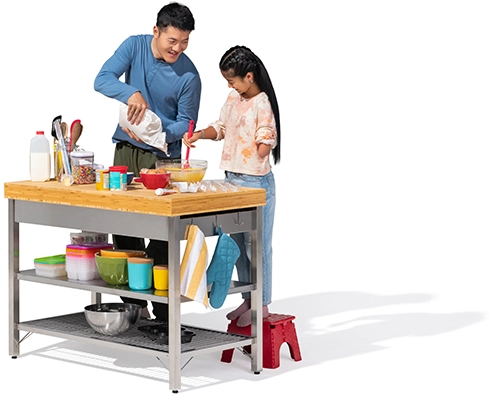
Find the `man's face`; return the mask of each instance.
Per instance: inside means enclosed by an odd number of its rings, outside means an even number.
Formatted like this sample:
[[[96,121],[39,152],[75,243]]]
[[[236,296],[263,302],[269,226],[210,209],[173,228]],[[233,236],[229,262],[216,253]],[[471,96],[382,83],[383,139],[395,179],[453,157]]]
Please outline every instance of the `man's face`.
[[[164,30],[160,30],[154,25],[153,32],[154,34],[152,50],[156,59],[163,60],[168,63],[173,63],[177,61],[179,57],[187,48],[189,39],[190,31],[183,31],[170,26],[169,26]]]

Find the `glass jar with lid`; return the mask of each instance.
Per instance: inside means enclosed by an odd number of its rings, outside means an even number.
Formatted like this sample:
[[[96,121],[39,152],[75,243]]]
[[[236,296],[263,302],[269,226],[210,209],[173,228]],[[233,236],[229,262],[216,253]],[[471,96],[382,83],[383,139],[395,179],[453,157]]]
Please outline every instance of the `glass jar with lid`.
[[[70,153],[71,159],[71,168],[74,184],[88,184],[95,183],[96,179],[96,175],[94,167],[94,153],[89,151],[74,151]]]

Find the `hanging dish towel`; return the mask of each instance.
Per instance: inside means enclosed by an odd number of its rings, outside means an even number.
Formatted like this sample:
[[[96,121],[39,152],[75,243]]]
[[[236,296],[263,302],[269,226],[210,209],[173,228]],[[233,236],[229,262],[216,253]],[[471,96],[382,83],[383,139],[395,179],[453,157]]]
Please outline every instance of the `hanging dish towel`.
[[[203,232],[195,225],[188,225],[185,237],[187,242],[180,269],[180,279],[181,295],[201,303],[208,307],[208,299],[206,275],[206,269],[208,262],[208,253]]]
[[[213,284],[210,291],[210,305],[214,308],[220,308],[223,304],[228,293],[233,272],[234,266],[240,254],[240,249],[232,238],[228,234],[223,234],[221,229],[219,226],[218,231],[219,236],[212,259],[207,271],[207,285]]]

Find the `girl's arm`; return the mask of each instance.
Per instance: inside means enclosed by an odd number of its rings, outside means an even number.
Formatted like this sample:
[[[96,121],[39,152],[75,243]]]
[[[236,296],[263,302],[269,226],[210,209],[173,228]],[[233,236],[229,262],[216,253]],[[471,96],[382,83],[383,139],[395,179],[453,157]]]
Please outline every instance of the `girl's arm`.
[[[208,127],[194,132],[191,138],[188,138],[188,133],[185,133],[183,137],[183,143],[188,147],[193,148],[196,146],[194,145],[193,145],[197,140],[202,139],[216,139],[217,135],[217,133],[215,129],[211,126]]]
[[[270,145],[262,143],[258,144],[258,155],[262,158],[264,158],[270,154],[271,149],[271,145]]]
[[[256,144],[258,156],[261,158],[265,158],[271,153],[271,149],[276,146],[276,137],[275,118],[268,98],[265,95],[257,104],[256,113],[257,111],[257,128],[255,132],[255,137],[254,137]]]
[[[195,147],[194,143],[200,139],[206,139],[219,140],[223,138],[224,132],[223,133],[224,123],[220,120],[225,120],[227,117],[229,105],[231,101],[231,94],[229,94],[228,98],[223,106],[222,105],[219,121],[212,123],[207,127],[205,129],[201,129],[194,132],[191,138],[188,138],[186,132],[183,136],[183,143],[188,147],[193,148]],[[216,131],[220,130],[220,134]]]

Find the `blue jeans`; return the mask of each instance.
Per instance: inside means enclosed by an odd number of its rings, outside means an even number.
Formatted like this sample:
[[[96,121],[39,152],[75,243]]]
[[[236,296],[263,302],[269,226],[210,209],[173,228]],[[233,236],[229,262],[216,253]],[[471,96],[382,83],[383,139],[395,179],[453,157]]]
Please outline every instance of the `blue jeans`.
[[[276,197],[276,191],[274,175],[271,171],[267,174],[263,176],[255,176],[251,175],[234,173],[226,171],[225,181],[245,187],[262,188],[266,190],[266,206],[263,207],[262,216],[262,286],[263,290],[262,301],[263,305],[269,305],[272,300],[272,242]],[[238,245],[241,251],[240,255],[236,263],[237,272],[239,281],[244,282],[251,282],[251,232],[231,234],[231,238],[233,238]],[[242,298],[248,298],[251,294],[245,293]]]

